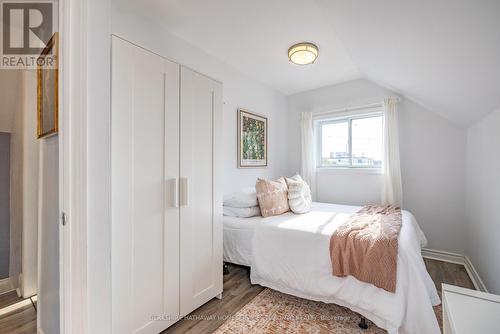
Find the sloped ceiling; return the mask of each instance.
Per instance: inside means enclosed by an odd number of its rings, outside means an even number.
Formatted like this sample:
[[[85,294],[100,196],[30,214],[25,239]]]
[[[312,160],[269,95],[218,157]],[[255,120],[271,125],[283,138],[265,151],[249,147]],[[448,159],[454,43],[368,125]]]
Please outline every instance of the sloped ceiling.
[[[459,124],[468,125],[500,106],[500,0],[378,0],[374,1],[360,0],[214,0],[210,1],[202,0],[114,0],[115,8],[148,17],[169,31],[240,71],[280,91],[286,95],[363,77],[388,88]],[[310,41],[319,45],[320,53],[317,63],[311,66],[297,66],[289,63],[286,54],[287,48],[297,41]]]
[[[500,106],[500,0],[417,0],[380,0],[374,1],[352,0],[347,1],[335,0],[316,0],[325,17],[337,33],[355,63],[364,77],[404,95],[447,118],[464,125],[471,123]]]

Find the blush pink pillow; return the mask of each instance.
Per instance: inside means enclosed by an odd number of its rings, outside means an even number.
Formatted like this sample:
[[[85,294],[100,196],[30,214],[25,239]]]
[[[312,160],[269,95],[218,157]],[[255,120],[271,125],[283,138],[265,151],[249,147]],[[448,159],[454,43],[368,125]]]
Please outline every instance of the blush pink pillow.
[[[268,180],[258,179],[256,183],[256,187],[257,197],[261,212],[262,216],[265,217],[273,216],[282,214],[290,210],[288,202],[287,184],[284,178],[280,177],[278,180],[274,181]]]

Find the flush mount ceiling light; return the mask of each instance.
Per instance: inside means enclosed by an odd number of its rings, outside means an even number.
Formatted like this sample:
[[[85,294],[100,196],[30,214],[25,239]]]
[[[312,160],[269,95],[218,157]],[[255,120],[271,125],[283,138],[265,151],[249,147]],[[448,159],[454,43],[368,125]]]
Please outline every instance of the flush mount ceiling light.
[[[306,42],[302,42],[291,46],[288,50],[288,57],[291,62],[295,64],[301,65],[305,65],[309,64],[314,63],[318,56],[318,47],[314,44]]]

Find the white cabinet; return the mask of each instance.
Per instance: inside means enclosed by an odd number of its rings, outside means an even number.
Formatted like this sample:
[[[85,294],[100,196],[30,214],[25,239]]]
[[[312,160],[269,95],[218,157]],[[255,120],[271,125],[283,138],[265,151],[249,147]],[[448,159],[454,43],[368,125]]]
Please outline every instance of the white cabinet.
[[[221,109],[221,84],[114,36],[112,42],[112,199],[112,318],[113,333],[157,333],[222,292],[222,250],[221,201],[217,144],[220,139]]]
[[[181,85],[180,94],[181,111],[180,122],[181,126],[180,143],[181,206],[180,217],[180,251],[181,314],[187,314],[209,300],[222,291],[222,285],[223,281],[221,267],[222,261],[222,206],[220,188],[215,186],[219,182],[220,160],[215,143],[220,141],[221,131],[219,127],[222,122],[221,117],[221,85],[214,81],[185,67],[181,67]]]
[[[443,324],[443,328],[444,334],[465,334],[488,333],[499,333],[498,320],[500,316],[500,296],[450,285],[442,284]]]

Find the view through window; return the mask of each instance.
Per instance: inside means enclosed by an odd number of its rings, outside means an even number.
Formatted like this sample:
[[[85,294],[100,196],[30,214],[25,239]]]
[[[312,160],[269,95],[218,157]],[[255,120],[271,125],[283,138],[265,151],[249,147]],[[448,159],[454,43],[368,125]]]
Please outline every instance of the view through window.
[[[349,117],[321,120],[317,121],[317,129],[319,133],[317,142],[319,146],[317,150],[319,158],[316,165],[321,168],[330,167],[348,167],[381,168],[383,159],[383,113],[375,113],[377,114],[359,115]]]

